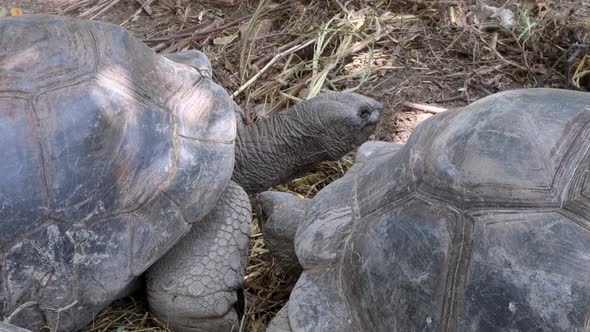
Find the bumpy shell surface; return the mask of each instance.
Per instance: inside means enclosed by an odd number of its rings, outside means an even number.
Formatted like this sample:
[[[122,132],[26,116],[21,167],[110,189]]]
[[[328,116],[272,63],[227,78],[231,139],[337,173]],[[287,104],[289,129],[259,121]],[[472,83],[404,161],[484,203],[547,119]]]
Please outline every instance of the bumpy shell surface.
[[[38,302],[11,319],[13,323],[34,329],[41,323],[57,330],[70,330],[78,327],[127,290],[132,280],[144,271],[211,209],[230,179],[234,161],[235,122],[234,105],[224,90],[192,68],[162,58],[121,27],[100,22],[73,20],[52,16],[21,16],[0,20],[0,289],[1,315],[6,316],[26,301]]]
[[[562,90],[530,89],[502,93],[483,99],[464,108],[434,116],[419,126],[401,150],[370,157],[356,164],[347,176],[322,190],[315,198],[306,218],[298,229],[295,242],[297,255],[305,271],[292,293],[288,307],[290,327],[294,330],[383,331],[582,331],[590,325],[590,94]]]

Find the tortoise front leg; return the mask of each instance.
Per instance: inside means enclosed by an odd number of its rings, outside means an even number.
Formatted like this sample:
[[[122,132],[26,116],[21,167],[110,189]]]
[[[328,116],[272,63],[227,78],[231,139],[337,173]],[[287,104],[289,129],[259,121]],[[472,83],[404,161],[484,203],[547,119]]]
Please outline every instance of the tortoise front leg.
[[[269,191],[259,194],[256,199],[259,225],[262,232],[266,248],[269,249],[271,254],[284,272],[292,273],[298,276],[302,270],[301,266],[296,256],[294,239],[300,222],[304,217],[307,209],[311,204],[311,199],[305,199],[290,193]]]
[[[177,245],[150,268],[147,274],[147,290],[150,309],[156,318],[167,323],[175,331],[239,331],[238,305],[238,293],[241,288],[246,264],[251,218],[251,209],[248,197],[242,188],[231,181],[214,208],[203,220],[195,223],[190,231]]]

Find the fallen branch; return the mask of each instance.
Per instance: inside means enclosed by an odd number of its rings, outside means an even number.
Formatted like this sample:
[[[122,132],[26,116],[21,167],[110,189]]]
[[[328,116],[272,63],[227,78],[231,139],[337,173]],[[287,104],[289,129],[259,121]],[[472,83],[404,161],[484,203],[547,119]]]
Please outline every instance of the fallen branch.
[[[298,38],[281,46],[276,51],[281,52],[298,44],[298,43],[302,40]],[[273,57],[272,53],[265,56],[263,57],[257,61],[252,65],[254,68],[258,68],[264,63],[268,61]]]
[[[276,55],[259,71],[230,96],[234,98],[246,89],[251,85],[265,72],[269,69],[277,62],[286,56],[290,54],[298,51],[316,42],[316,38],[314,38],[309,40],[302,44],[293,47],[287,50]]]
[[[69,6],[64,9],[63,10],[61,13],[62,15],[70,12],[74,10],[78,9],[82,7],[90,2],[90,0],[83,0],[81,1],[75,2]]]
[[[95,19],[117,4],[121,1],[119,0],[114,0],[106,6],[102,8],[99,12],[91,17],[90,16],[90,20],[94,20]]]
[[[492,41],[487,45],[488,47],[494,54],[498,59],[507,64],[513,66],[517,68],[525,71],[529,71],[529,69],[515,62],[505,59],[499,52],[496,48],[497,40],[497,34],[496,32],[493,36]]]
[[[449,110],[446,108],[429,105],[425,104],[420,104],[406,101],[402,103],[402,105],[413,109],[435,114],[447,111]]]
[[[418,5],[436,5],[443,6],[452,5],[456,6],[462,4],[462,1],[446,0],[405,0],[404,2],[413,4]]]
[[[153,13],[152,8],[151,10],[150,3],[154,0],[145,0],[145,3],[144,0],[135,0],[140,4],[141,8],[140,9],[144,10],[148,15],[152,15]]]
[[[133,14],[123,22],[119,25],[121,26],[125,25],[127,23],[142,12],[142,11],[146,11],[147,15],[152,15],[152,11],[150,5],[153,1],[154,0],[145,0],[145,2],[140,0],[137,0],[138,3],[141,4],[140,8]]]
[[[79,17],[85,17],[90,15],[93,13],[102,9],[106,6],[108,6],[108,0],[104,0],[104,1],[96,3],[95,5],[89,8],[85,11],[82,13],[77,16]],[[70,11],[69,10],[70,7],[66,9],[66,11]]]
[[[243,22],[251,19],[254,15],[250,15],[235,20],[215,28],[205,29],[204,30],[186,33],[179,33],[161,37],[149,39],[144,39],[143,42],[163,42],[186,38],[191,38],[203,36],[218,32],[237,25]],[[287,4],[270,9],[259,16],[262,16],[274,12],[286,9],[292,6],[291,4]]]

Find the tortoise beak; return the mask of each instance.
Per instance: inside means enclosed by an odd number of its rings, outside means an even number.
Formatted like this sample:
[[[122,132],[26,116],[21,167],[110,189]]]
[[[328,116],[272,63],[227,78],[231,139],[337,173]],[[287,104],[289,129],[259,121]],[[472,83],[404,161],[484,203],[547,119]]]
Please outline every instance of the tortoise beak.
[[[382,115],[383,105],[379,103],[376,103],[373,107],[371,114],[367,122],[369,126],[370,125],[376,125],[380,122],[381,118]]]

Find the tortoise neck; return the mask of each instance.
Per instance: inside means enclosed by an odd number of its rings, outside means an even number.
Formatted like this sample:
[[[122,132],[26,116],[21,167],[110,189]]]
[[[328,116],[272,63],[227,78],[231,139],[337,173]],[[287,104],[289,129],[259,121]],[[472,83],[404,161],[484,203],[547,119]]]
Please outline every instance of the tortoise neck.
[[[285,183],[306,172],[319,162],[330,158],[321,139],[321,131],[317,130],[313,122],[317,120],[314,110],[302,104],[281,112],[265,120],[258,121],[251,125],[239,125],[236,143],[236,165],[234,169],[234,180],[244,187],[247,192],[256,192],[265,190],[276,185]]]

